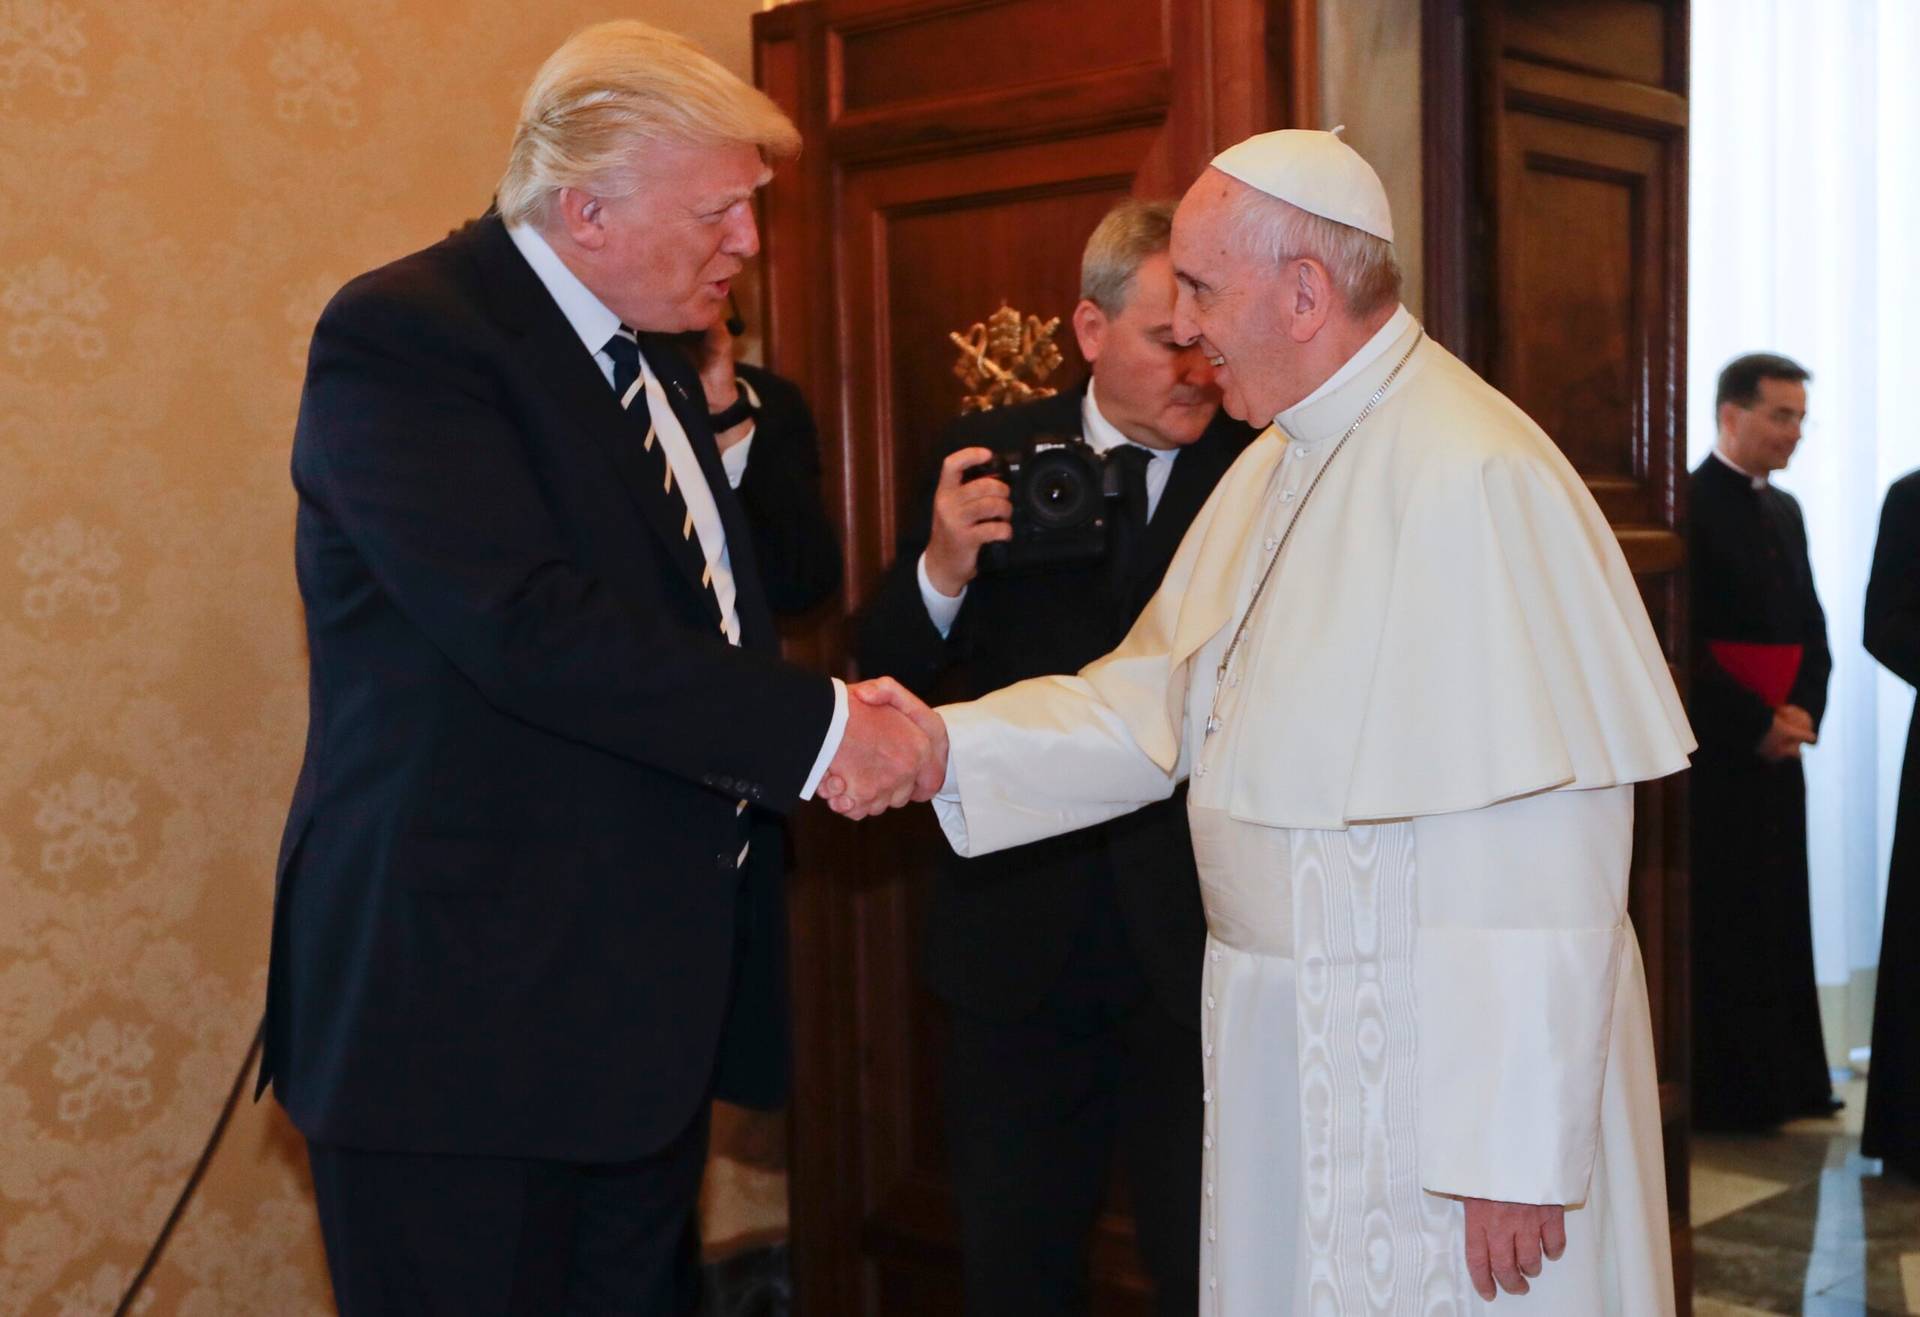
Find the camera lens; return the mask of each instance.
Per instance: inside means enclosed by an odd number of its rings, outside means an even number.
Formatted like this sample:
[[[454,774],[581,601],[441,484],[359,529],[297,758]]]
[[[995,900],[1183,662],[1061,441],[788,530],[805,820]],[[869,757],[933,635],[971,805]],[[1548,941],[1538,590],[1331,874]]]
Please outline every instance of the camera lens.
[[[1051,530],[1066,529],[1082,525],[1093,516],[1098,506],[1099,484],[1086,464],[1069,451],[1055,450],[1041,453],[1031,464],[1026,485],[1027,503],[1037,526]]]

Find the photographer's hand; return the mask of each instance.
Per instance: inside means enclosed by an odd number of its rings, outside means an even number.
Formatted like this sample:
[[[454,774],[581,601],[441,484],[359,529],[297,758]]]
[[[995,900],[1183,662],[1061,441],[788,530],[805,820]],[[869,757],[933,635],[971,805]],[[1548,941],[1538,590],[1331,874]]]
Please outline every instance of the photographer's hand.
[[[979,550],[983,544],[1012,538],[1010,489],[1004,481],[991,477],[963,481],[963,471],[992,459],[992,451],[982,446],[958,450],[944,460],[934,501],[932,531],[925,557],[927,575],[936,590],[950,597],[959,595],[977,574]]]

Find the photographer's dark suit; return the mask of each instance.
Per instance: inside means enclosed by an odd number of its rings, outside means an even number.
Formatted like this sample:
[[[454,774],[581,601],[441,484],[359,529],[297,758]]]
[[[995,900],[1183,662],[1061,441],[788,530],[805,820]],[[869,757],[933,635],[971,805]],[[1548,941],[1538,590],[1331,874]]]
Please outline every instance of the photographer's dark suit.
[[[263,1074],[312,1146],[336,1289],[344,1311],[486,1311],[555,1309],[537,1217],[563,1242],[583,1194],[617,1194],[645,1248],[618,1250],[649,1312],[683,1311],[692,1258],[682,1237],[697,1191],[711,1097],[765,1106],[783,1100],[787,1068],[780,814],[793,806],[822,747],[835,704],[829,679],[782,664],[756,554],[763,544],[791,555],[780,577],[794,599],[831,589],[838,553],[799,508],[813,461],[803,435],[760,434],[740,497],[727,486],[694,370],[669,342],[641,341],[683,425],[726,530],[743,643],[727,645],[701,554],[642,445],[643,431],[496,217],[487,217],[434,246],[353,281],[326,308],[314,335],[292,459],[299,501],[295,548],[311,658],[309,735],[279,858]],[[442,1259],[433,1275],[397,1274],[381,1233],[410,1232],[407,1261]]]
[[[942,853],[925,942],[925,978],[952,1009],[954,1044],[946,1077],[955,1180],[966,1243],[969,1312],[1058,1314],[1084,1308],[1088,1234],[1107,1187],[1116,1140],[1125,1155],[1143,1257],[1161,1289],[1160,1312],[1192,1312],[1197,1292],[1201,1071],[1197,1030],[1205,927],[1181,792],[1173,799],[1102,826],[970,861]],[[916,567],[932,533],[931,482],[899,542],[897,556],[858,633],[862,671],[892,675],[919,694],[969,699],[1031,676],[1073,672],[1113,647],[1154,592],[1189,523],[1253,433],[1221,413],[1201,439],[1181,451],[1122,581],[1114,583],[1107,563],[974,579],[948,638],[934,627],[920,593]],[[1028,405],[967,416],[950,428],[938,457],[975,444],[1008,453],[1036,434],[1081,435],[1083,389]]]

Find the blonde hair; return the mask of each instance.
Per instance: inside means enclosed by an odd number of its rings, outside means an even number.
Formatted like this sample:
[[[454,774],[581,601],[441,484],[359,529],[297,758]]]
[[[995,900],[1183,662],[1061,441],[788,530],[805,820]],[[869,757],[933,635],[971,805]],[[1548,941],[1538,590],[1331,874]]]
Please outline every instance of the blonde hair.
[[[1335,289],[1353,315],[1362,317],[1399,300],[1403,278],[1391,243],[1365,231],[1316,215],[1247,185],[1231,201],[1231,225],[1245,253],[1276,266],[1310,256],[1326,269]]]
[[[1099,223],[1085,245],[1081,269],[1080,297],[1092,302],[1109,317],[1120,314],[1129,299],[1138,269],[1145,260],[1169,249],[1174,207],[1173,202],[1126,199],[1114,206]]]
[[[637,149],[652,141],[697,147],[751,144],[768,160],[792,157],[801,149],[798,131],[774,102],[715,62],[690,40],[635,20],[618,20],[589,26],[574,34],[545,61],[528,90],[514,134],[509,161],[497,191],[496,205],[505,222],[542,224],[554,193],[571,186],[606,196],[627,196],[638,186],[632,170]]]

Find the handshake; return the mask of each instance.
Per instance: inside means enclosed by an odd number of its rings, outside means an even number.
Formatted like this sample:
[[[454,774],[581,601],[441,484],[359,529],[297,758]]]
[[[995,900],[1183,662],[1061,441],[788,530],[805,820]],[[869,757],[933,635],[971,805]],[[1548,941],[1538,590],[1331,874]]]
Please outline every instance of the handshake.
[[[946,727],[937,713],[891,678],[882,677],[848,686],[848,717],[840,745],[815,795],[844,817],[858,819],[909,803],[930,801],[944,783],[948,753]]]

